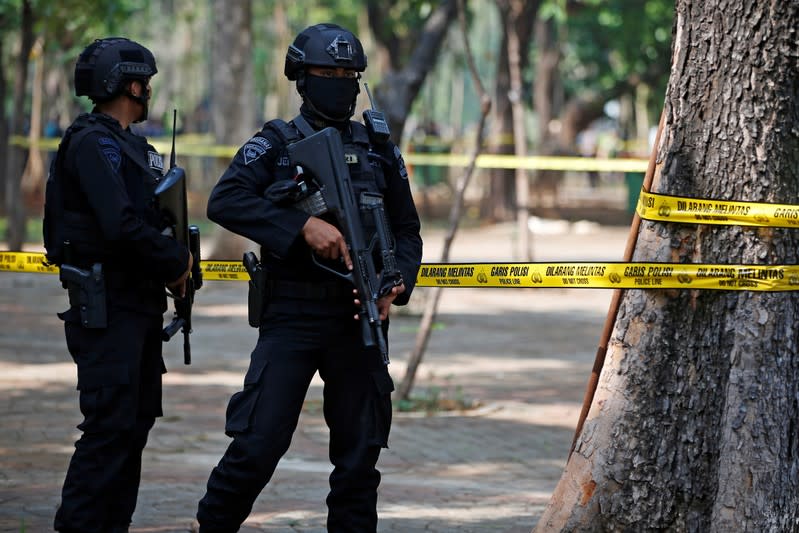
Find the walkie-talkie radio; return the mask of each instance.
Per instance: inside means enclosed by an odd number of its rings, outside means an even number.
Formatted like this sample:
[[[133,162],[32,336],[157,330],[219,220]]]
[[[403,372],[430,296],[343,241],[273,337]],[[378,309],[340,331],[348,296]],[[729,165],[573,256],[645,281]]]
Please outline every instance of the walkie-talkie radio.
[[[375,109],[373,99],[367,83],[363,83],[369,99],[371,108],[363,111],[363,115],[364,121],[369,133],[370,139],[377,143],[384,143],[388,141],[390,137],[390,131],[387,122],[383,113]]]

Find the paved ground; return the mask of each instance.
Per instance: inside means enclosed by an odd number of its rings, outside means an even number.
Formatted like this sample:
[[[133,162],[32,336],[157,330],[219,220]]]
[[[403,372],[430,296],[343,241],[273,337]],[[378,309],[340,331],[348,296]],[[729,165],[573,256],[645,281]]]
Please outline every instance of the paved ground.
[[[610,291],[583,289],[446,289],[435,329],[417,379],[416,393],[479,400],[481,407],[465,413],[396,413],[389,448],[382,454],[379,466],[383,474],[379,504],[380,532],[530,532],[541,514],[563,468],[610,297]],[[54,313],[64,307],[66,297],[53,276],[0,273],[0,416],[0,532],[49,531],[80,419],[75,384],[75,369],[65,349],[62,326]],[[228,397],[240,388],[256,332],[246,325],[244,283],[209,282],[198,296],[192,366],[182,365],[181,344],[174,339],[165,349],[169,372],[165,377],[165,417],[157,422],[145,453],[143,479],[132,532],[187,532],[209,473],[229,443],[222,431]],[[328,465],[326,448],[327,430],[318,408],[322,383],[314,380],[307,405],[290,448],[241,531],[324,532]],[[539,225],[533,243],[536,261],[620,260],[629,229],[622,227]],[[460,232],[453,249],[451,261],[514,261],[513,226],[505,225]],[[392,376],[400,382],[413,341],[425,292],[420,290],[409,312],[392,317]],[[432,231],[425,233],[425,261],[438,261],[442,234]]]

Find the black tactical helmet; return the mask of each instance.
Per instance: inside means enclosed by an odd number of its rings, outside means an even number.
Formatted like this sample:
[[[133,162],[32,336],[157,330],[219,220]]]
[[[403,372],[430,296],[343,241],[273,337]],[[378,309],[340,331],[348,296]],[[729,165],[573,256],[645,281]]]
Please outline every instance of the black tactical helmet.
[[[284,72],[288,79],[292,81],[298,80],[302,75],[306,66],[315,66],[352,69],[362,73],[367,68],[367,58],[360,42],[353,33],[337,25],[328,23],[322,23],[307,28],[297,35],[293,43],[289,47],[286,55]]]
[[[137,43],[128,39],[120,37],[110,37],[96,40],[81,53],[76,63],[74,81],[77,96],[87,96],[95,102],[100,102],[108,100],[121,93],[124,87],[124,81],[133,80],[139,80],[143,82],[157,72],[154,56],[148,49]]]

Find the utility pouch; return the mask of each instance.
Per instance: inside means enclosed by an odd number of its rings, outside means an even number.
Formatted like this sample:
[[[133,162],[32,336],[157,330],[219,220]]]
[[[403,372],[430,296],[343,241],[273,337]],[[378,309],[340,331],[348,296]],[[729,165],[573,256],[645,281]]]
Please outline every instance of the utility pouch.
[[[267,282],[266,277],[266,273],[255,254],[251,251],[244,253],[243,260],[244,267],[247,271],[250,278],[248,285],[248,322],[250,326],[256,328],[260,327],[262,315],[266,301]]]
[[[67,264],[60,265],[60,279],[62,283],[68,290],[70,305],[78,307],[82,326],[86,328],[98,329],[107,327],[106,292],[102,264],[94,263],[90,270],[81,269]]]

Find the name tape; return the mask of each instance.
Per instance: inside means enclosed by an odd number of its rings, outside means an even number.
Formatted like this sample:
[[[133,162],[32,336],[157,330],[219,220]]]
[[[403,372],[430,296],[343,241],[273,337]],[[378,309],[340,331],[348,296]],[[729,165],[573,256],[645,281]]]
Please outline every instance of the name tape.
[[[799,205],[712,200],[673,196],[652,193],[642,190],[637,205],[637,212],[642,219],[671,222],[726,225],[799,228]]]
[[[767,291],[799,291],[799,265],[729,265],[707,264],[641,263],[620,263],[578,262],[577,263],[425,263],[421,267],[415,285],[422,287],[461,287],[546,288],[701,289]],[[44,265],[44,254],[31,252],[0,252],[0,271],[57,274],[58,267]],[[201,268],[204,280],[229,281],[248,281],[249,277],[242,263],[235,261],[201,261]]]

